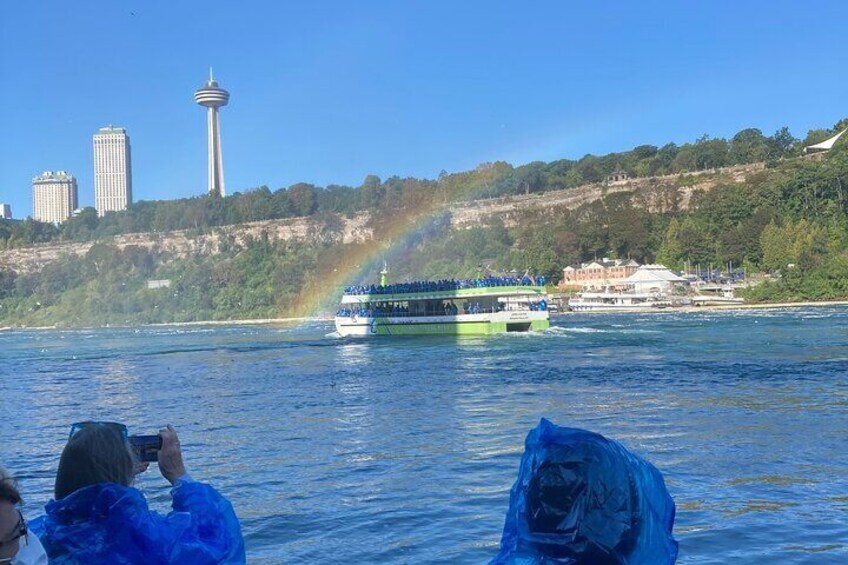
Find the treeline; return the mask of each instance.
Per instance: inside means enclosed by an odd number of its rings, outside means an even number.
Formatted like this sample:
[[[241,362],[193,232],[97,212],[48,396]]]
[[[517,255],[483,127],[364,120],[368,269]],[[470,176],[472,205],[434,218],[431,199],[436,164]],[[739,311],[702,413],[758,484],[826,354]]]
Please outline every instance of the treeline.
[[[844,119],[830,129],[812,130],[801,143],[784,126],[769,137],[754,128],[744,129],[729,139],[704,137],[680,146],[670,143],[660,147],[645,144],[630,151],[599,156],[587,155],[578,160],[564,159],[547,163],[535,162],[516,167],[504,162],[485,163],[470,171],[450,174],[443,171],[435,180],[394,177],[383,180],[373,175],[368,175],[360,186],[329,185],[324,188],[303,182],[273,191],[264,186],[220,199],[203,196],[177,200],[136,202],[125,211],[109,213],[99,219],[94,209],[88,208],[59,226],[27,220],[21,221],[0,220],[0,249],[25,246],[52,241],[89,241],[126,233],[189,230],[205,231],[217,226],[328,213],[350,215],[361,211],[379,212],[430,207],[474,199],[558,190],[604,181],[617,167],[636,177],[665,175],[754,162],[771,161],[797,156],[804,145],[820,141],[848,124]]]

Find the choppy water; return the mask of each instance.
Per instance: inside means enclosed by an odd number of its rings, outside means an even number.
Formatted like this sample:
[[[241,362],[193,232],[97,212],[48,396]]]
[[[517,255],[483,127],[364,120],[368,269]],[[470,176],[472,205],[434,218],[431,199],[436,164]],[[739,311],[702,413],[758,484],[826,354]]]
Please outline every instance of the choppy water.
[[[558,424],[588,428],[617,439],[661,468],[679,510],[675,528],[682,563],[846,563],[848,552],[848,309],[810,308],[775,311],[637,315],[566,315],[543,335],[511,335],[458,340],[446,338],[334,340],[329,323],[293,327],[169,327],[75,331],[0,332],[0,460],[21,477],[30,518],[48,501],[60,451],[70,422],[94,418],[126,421],[136,433],[153,432],[164,423],[173,423],[181,434],[190,473],[215,485],[232,500],[241,519],[251,563],[484,563],[496,553],[511,485],[514,481],[526,432],[544,415]],[[155,508],[167,509],[166,482],[152,469],[140,483]]]

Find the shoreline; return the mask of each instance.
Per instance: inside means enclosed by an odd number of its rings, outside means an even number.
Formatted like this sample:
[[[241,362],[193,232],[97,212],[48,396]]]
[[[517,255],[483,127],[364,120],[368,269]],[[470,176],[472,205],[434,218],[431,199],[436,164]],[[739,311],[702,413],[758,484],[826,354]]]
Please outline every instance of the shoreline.
[[[686,310],[693,311],[708,309],[715,309],[719,310],[728,309],[761,309],[784,308],[804,307],[827,306],[848,306],[848,300],[833,300],[831,301],[806,301],[794,302],[772,303],[759,303],[732,305],[721,305],[693,307],[687,307]]]
[[[612,312],[608,311],[587,311],[577,312],[567,311],[556,313],[557,316],[576,314],[644,314],[692,313],[714,311],[737,310],[755,310],[814,307],[848,306],[848,300],[836,300],[832,301],[804,301],[794,302],[715,305],[695,306],[685,306],[658,308],[650,307]]]
[[[197,321],[177,322],[165,322],[131,325],[118,324],[112,325],[88,326],[57,325],[47,326],[10,326],[0,327],[0,333],[7,331],[20,330],[69,330],[92,329],[120,329],[158,327],[219,326],[261,325],[284,324],[307,321],[324,321],[331,320],[331,318],[313,317],[290,317],[288,318],[275,318],[253,319]]]
[[[0,326],[0,334],[17,330],[76,330],[85,329],[165,327],[219,326],[258,325],[289,324],[310,321],[333,321],[332,317],[313,316],[315,317],[296,317],[252,319],[196,321],[126,325],[78,326]],[[811,301],[722,305],[698,306],[693,306],[670,308],[649,308],[627,312],[613,312],[617,314],[674,313],[678,312],[689,313],[730,310],[753,310],[810,307],[848,306],[848,300],[834,300],[830,301]],[[575,314],[608,314],[612,312],[579,312],[564,311],[553,315],[560,316]]]

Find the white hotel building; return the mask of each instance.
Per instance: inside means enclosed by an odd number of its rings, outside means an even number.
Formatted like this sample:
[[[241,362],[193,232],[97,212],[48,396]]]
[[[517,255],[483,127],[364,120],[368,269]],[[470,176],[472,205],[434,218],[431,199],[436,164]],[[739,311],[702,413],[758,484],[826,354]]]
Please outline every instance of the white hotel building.
[[[76,179],[64,170],[55,172],[47,171],[32,179],[33,193],[33,219],[41,222],[60,223],[68,219],[78,207],[78,193]]]
[[[99,216],[103,216],[106,212],[125,210],[132,201],[131,160],[130,140],[124,128],[115,128],[110,126],[101,129],[93,136],[94,162],[95,207]]]

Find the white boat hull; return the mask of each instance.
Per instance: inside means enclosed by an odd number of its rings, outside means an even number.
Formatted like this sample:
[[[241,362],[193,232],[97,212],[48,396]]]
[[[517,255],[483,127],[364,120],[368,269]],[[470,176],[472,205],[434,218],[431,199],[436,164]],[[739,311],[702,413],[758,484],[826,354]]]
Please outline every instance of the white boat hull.
[[[692,298],[692,304],[695,306],[710,306],[733,305],[742,305],[746,301],[742,298],[731,297],[713,296],[715,297],[707,296],[696,296]]]
[[[366,337],[380,335],[482,335],[505,332],[520,331],[534,331],[546,329],[549,325],[548,311],[502,311],[493,313],[428,316],[390,317],[359,317],[341,316],[334,319],[337,333],[343,337]]]
[[[569,309],[573,312],[637,312],[656,311],[657,309],[670,308],[672,304],[638,305],[617,305],[595,304],[569,304]]]

